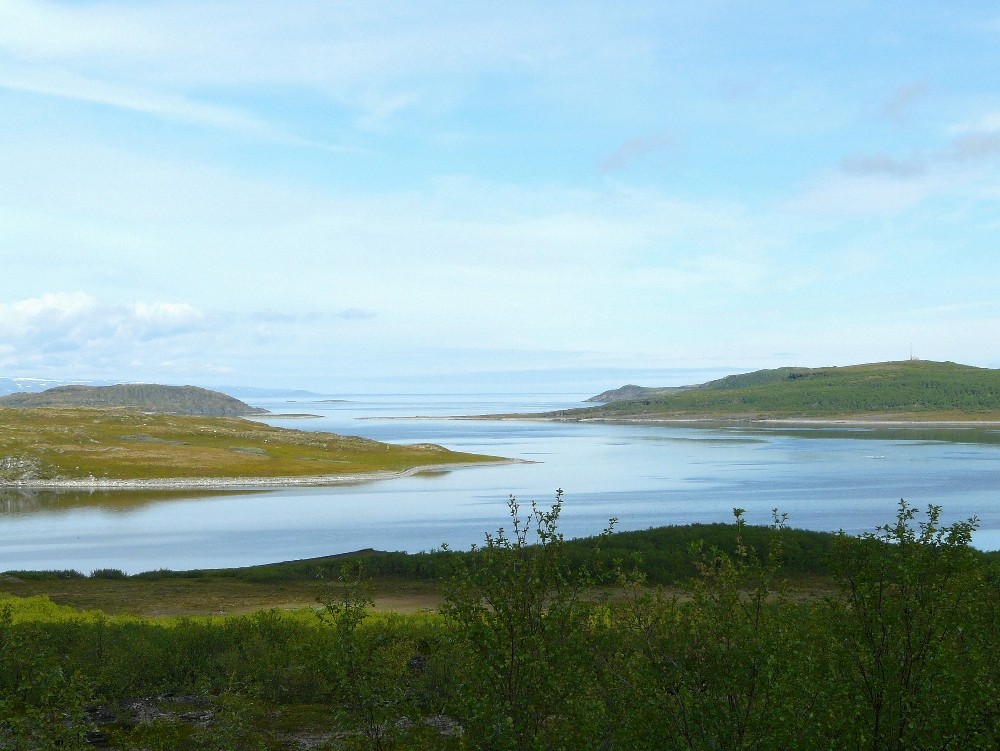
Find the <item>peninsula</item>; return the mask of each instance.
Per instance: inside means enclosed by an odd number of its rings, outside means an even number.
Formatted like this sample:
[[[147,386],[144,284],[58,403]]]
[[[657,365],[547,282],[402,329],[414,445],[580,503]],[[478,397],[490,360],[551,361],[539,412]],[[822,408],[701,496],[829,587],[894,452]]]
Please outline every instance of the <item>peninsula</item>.
[[[452,451],[434,444],[396,445],[363,438],[279,428],[241,418],[159,414],[119,408],[48,407],[31,409],[0,407],[0,488],[42,489],[53,488],[210,488],[332,484],[392,477],[427,469],[507,461],[501,458]]]
[[[817,368],[787,367],[732,375],[699,385],[663,388],[647,388],[630,385],[596,396],[587,401],[605,402],[598,406],[557,411],[521,417],[587,421],[783,421],[934,422],[1000,422],[1000,370],[943,362],[911,360],[838,367]]]

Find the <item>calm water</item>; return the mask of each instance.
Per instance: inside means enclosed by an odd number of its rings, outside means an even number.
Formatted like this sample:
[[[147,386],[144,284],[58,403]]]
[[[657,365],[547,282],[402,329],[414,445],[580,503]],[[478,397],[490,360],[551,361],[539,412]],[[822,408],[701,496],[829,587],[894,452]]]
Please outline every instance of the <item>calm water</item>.
[[[397,442],[436,442],[453,449],[532,460],[531,464],[470,468],[352,486],[213,495],[102,493],[7,495],[0,497],[0,570],[118,567],[128,572],[165,568],[223,567],[311,557],[369,547],[411,551],[432,549],[445,542],[458,549],[482,541],[484,532],[506,524],[506,498],[512,493],[527,505],[533,499],[548,505],[559,487],[566,491],[562,528],[569,537],[598,533],[615,516],[620,530],[699,521],[730,521],[733,506],[745,507],[750,523],[768,523],[772,507],[788,513],[793,526],[823,530],[869,531],[893,518],[900,497],[921,508],[932,502],[944,506],[946,521],[977,516],[981,522],[974,542],[984,549],[1000,549],[1000,432],[993,430],[930,431],[710,428],[451,420],[447,416],[576,407],[585,395],[504,395],[500,396],[347,396],[341,402],[255,400],[275,412],[308,412],[322,416],[317,419],[268,418],[270,424],[307,430],[326,430]]]

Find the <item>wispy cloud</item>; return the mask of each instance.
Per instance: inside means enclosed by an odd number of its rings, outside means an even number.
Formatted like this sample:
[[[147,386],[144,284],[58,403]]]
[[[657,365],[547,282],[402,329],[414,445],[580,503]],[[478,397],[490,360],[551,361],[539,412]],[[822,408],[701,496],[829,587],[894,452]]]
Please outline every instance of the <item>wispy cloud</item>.
[[[954,125],[933,134],[938,146],[903,158],[882,152],[850,154],[841,158],[837,170],[826,170],[811,180],[803,190],[783,203],[783,207],[791,210],[839,216],[872,216],[897,213],[930,199],[954,194],[983,180],[983,167],[1000,158],[1000,115],[989,115],[974,121]]]
[[[901,86],[893,92],[880,107],[880,115],[885,119],[895,124],[900,125],[906,123],[913,107],[930,93],[930,86],[924,81],[915,81]]]
[[[617,91],[621,78],[647,75],[653,59],[641,37],[612,26],[595,27],[589,13],[568,13],[561,8],[531,7],[531,24],[520,23],[518,11],[491,5],[288,1],[280,4],[182,0],[165,4],[110,2],[91,4],[45,2],[41,0],[0,0],[0,70],[8,87],[116,106],[151,115],[267,134],[282,131],[283,114],[267,104],[268,95],[277,89],[320,100],[324,108],[340,109],[359,130],[376,130],[408,110],[435,115],[460,107],[481,85],[482,78],[506,79],[516,72],[527,85],[525,92],[542,92],[553,104],[568,96],[580,107]],[[209,103],[211,97],[228,100],[229,104]],[[650,7],[638,15],[661,15]]]
[[[82,77],[71,73],[52,69],[14,72],[0,70],[0,88],[81,101],[158,116],[173,120],[212,127],[241,131],[253,135],[274,137],[278,135],[267,122],[236,109],[201,103],[185,97]]]
[[[921,160],[914,158],[900,160],[886,154],[855,154],[842,158],[840,167],[846,174],[859,176],[880,175],[885,175],[893,177],[906,178],[921,174],[925,171],[925,165]]]
[[[986,131],[967,133],[959,136],[955,139],[950,153],[956,159],[964,161],[971,161],[990,160],[1000,156],[1000,129],[992,131]]]
[[[664,132],[651,135],[628,139],[609,155],[602,159],[599,165],[599,172],[604,175],[625,169],[633,163],[652,153],[674,145],[675,139],[671,134]]]
[[[903,175],[882,169],[841,169],[834,171],[828,171],[810,182],[802,191],[779,203],[780,210],[831,217],[840,219],[872,217],[896,214],[919,204],[935,192],[936,183],[926,177],[922,179],[919,172]]]

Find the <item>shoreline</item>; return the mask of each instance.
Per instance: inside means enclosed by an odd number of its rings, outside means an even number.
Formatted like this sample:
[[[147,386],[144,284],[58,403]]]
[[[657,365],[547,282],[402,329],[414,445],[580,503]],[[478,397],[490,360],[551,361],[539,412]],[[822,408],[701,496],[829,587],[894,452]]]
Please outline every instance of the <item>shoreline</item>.
[[[0,489],[47,490],[199,490],[280,488],[287,487],[316,487],[352,484],[402,478],[422,473],[449,471],[455,469],[494,466],[507,464],[532,463],[526,460],[506,459],[500,461],[421,465],[401,470],[381,470],[370,472],[350,474],[256,477],[191,477],[122,479],[118,478],[67,478],[8,481],[0,482]]]
[[[798,418],[716,417],[655,417],[633,416],[611,417],[572,417],[548,415],[507,414],[505,415],[461,416],[450,419],[472,420],[527,421],[593,423],[703,426],[722,425],[729,426],[780,425],[793,426],[798,425],[820,427],[896,427],[900,428],[923,427],[957,428],[1000,427],[1000,419],[946,419],[942,420],[905,418],[894,419],[873,417],[817,418],[802,417]]]

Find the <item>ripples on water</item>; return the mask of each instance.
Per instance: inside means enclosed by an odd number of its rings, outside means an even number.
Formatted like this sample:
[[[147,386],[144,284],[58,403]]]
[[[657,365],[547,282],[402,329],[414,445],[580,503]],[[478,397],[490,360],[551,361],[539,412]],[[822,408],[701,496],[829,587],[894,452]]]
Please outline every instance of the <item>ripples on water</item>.
[[[310,557],[365,548],[417,551],[435,548],[445,542],[458,549],[482,541],[484,532],[505,524],[507,495],[548,504],[559,487],[566,490],[562,529],[569,536],[597,534],[615,516],[621,530],[704,521],[730,521],[733,506],[745,507],[750,523],[767,523],[774,506],[789,514],[792,526],[859,533],[892,520],[900,497],[921,508],[930,503],[943,505],[946,521],[978,516],[981,524],[975,543],[987,549],[1000,548],[1000,460],[1000,431],[993,429],[913,429],[795,427],[655,426],[446,419],[458,415],[539,411],[577,406],[584,395],[344,397],[345,401],[258,400],[253,403],[278,412],[318,414],[318,419],[268,418],[267,423],[297,429],[331,431],[402,443],[435,442],[457,450],[527,459],[535,463],[428,473],[391,481],[327,488],[305,488],[247,493],[0,493],[0,570],[116,567],[131,572],[161,568],[223,567]]]

